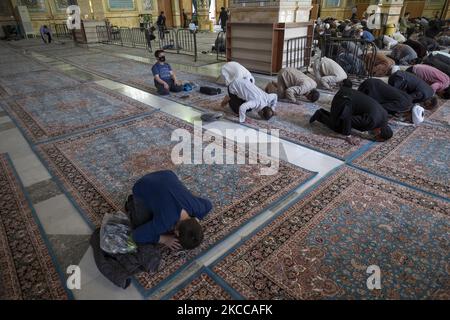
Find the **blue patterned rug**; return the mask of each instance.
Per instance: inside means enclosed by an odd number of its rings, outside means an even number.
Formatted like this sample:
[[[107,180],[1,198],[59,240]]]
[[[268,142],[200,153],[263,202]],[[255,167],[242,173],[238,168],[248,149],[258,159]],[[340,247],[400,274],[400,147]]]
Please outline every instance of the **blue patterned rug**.
[[[37,92],[24,96],[19,96],[7,99],[2,103],[3,107],[20,127],[28,139],[34,143],[63,135],[75,133],[81,130],[111,123],[147,113],[156,110],[149,106],[93,83],[78,85],[74,88],[68,88],[53,90],[49,92]]]
[[[450,173],[449,169],[450,157],[450,127],[446,126],[433,126],[426,124],[422,124],[416,128],[412,126],[404,127],[395,132],[394,136],[388,141],[381,143],[376,143],[374,147],[353,162],[357,166],[375,173],[431,193],[445,197],[450,199]]]
[[[178,269],[222,240],[228,235],[302,184],[314,176],[312,172],[281,162],[278,173],[268,176],[261,176],[260,170],[264,165],[237,164],[221,165],[217,164],[175,165],[171,159],[172,148],[179,142],[170,140],[175,129],[184,129],[192,134],[193,128],[190,124],[159,112],[151,115],[91,131],[61,140],[38,145],[37,149],[53,175],[57,177],[91,223],[96,226],[100,225],[104,214],[122,209],[125,200],[136,180],[147,173],[164,169],[173,170],[194,194],[201,195],[212,201],[214,209],[202,222],[205,232],[205,239],[201,246],[193,250],[170,253],[168,249],[162,250],[163,257],[159,272],[155,274],[142,274],[138,276],[139,281],[145,289],[151,289],[169,277]]]
[[[341,169],[325,180],[303,199],[296,203],[277,218],[227,254],[212,269],[245,299],[418,299],[450,299],[450,236],[450,202],[441,200],[357,170],[346,167]],[[380,270],[381,289],[370,290],[367,285],[369,266],[377,266]]]
[[[27,95],[36,91],[45,92],[53,92],[58,89],[66,87],[74,87],[80,85],[80,82],[60,72],[48,70],[43,70],[39,71],[36,71],[24,73],[17,73],[4,76],[0,78],[0,97],[5,97],[15,95]]]
[[[30,205],[8,157],[4,154],[0,154],[0,300],[43,300],[68,299],[69,297],[65,289],[65,283],[60,277],[41,233],[41,229],[36,222]]]
[[[329,107],[331,101],[330,96],[324,95],[317,104],[306,103],[296,104],[280,102],[275,117],[269,122],[250,116],[247,125],[254,128],[273,129],[280,129],[280,137],[342,159],[347,159],[360,149],[371,142],[359,137],[355,146],[349,144],[323,125],[309,125],[309,119],[315,111],[323,105]],[[103,63],[99,62],[85,63],[77,57],[79,61],[75,64],[85,69],[90,70],[102,76],[131,85],[157,95],[151,70],[151,65],[134,61],[127,61]],[[220,106],[220,102],[227,93],[226,87],[216,84],[211,77],[183,72],[176,70],[178,79],[184,82],[193,82],[199,86],[209,86],[221,88],[223,92],[219,95],[211,96],[200,93],[198,87],[190,92],[172,93],[164,98],[186,105],[206,111],[218,111],[225,112],[227,118],[237,122],[237,118],[227,106],[224,111]]]

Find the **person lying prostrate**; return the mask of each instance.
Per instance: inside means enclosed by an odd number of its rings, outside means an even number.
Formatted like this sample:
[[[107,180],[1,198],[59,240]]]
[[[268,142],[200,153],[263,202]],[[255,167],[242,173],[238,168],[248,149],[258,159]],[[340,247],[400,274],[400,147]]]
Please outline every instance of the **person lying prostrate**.
[[[357,90],[371,97],[377,101],[389,114],[394,114],[412,111],[411,110],[413,106],[412,98],[406,93],[394,87],[387,84],[380,79],[370,78],[361,83],[361,84]]]
[[[251,73],[244,67],[240,64],[236,62],[233,61],[225,63],[222,67],[221,72],[221,77],[223,77],[225,81],[225,85],[228,86],[235,80],[238,79],[249,79],[251,83],[255,83],[255,80]]]
[[[268,94],[247,79],[237,79],[230,84],[228,88],[229,95],[224,98],[221,105],[224,106],[229,102],[230,107],[235,113],[239,115],[239,120],[242,124],[246,119],[246,112],[256,111],[262,119],[269,120],[274,114],[274,110],[277,105],[277,94]],[[233,97],[237,97],[241,104],[233,102]]]
[[[418,58],[417,54],[414,50],[414,49],[409,46],[405,44],[398,44],[392,49],[391,54],[387,56],[391,58],[398,64],[403,65],[415,64],[416,63]]]
[[[399,70],[391,75],[389,78],[388,83],[392,86],[409,94],[413,100],[413,103],[422,103],[426,109],[430,109],[434,108],[437,104],[437,99],[434,94],[435,93],[432,87],[423,80],[414,74],[409,72]]]
[[[174,172],[167,170],[147,174],[138,180],[134,185],[132,189],[134,195],[128,201],[126,207],[129,213],[131,222],[133,226],[132,237],[135,242],[144,244],[149,243],[161,243],[172,249],[192,249],[200,245],[203,239],[203,231],[198,221],[204,218],[212,210],[212,205],[210,201],[193,195],[183,184],[178,178]]]
[[[347,78],[347,74],[344,70],[338,63],[331,59],[326,57],[317,58],[316,59],[313,65],[314,73],[315,78],[316,82],[320,84],[327,89],[331,89],[334,85],[335,86],[339,84]]]
[[[450,77],[443,72],[429,65],[419,64],[420,65],[415,65],[405,70],[414,74],[423,80],[430,85],[434,92],[443,97],[445,91],[449,88],[450,84]]]
[[[296,103],[298,99],[305,97],[308,101],[314,102],[318,100],[320,96],[319,92],[316,90],[317,84],[313,79],[309,77],[299,70],[295,68],[283,68],[278,74],[277,78],[277,82],[272,82],[267,85],[265,91],[268,93],[277,93],[280,100],[285,98],[289,99],[292,103]]]
[[[393,134],[392,130],[388,125],[388,113],[377,101],[361,92],[352,89],[347,87],[342,87],[336,94],[332,100],[330,113],[324,109],[317,110],[311,118],[310,123],[317,121],[321,122],[332,130],[345,136],[345,140],[352,145],[356,144],[351,135],[352,128],[361,131],[373,131],[376,141],[384,141],[390,139]]]

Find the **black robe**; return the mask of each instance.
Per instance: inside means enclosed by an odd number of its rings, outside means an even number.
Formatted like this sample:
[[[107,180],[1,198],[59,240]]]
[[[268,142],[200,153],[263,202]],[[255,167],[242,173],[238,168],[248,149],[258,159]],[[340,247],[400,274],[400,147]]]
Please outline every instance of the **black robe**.
[[[406,93],[398,89],[393,87],[379,79],[374,79],[373,78],[365,80],[357,90],[371,97],[381,104],[382,106],[388,113],[393,114],[410,111],[413,105],[412,98]]]
[[[350,135],[352,127],[353,128],[360,131],[368,131],[373,129],[387,127],[388,115],[385,109],[376,101],[370,97],[358,91],[344,87],[339,90],[334,97],[331,104],[331,109],[329,113],[327,110],[321,109],[319,110],[316,119],[327,126],[334,131],[346,135]]]
[[[418,77],[414,74],[409,72],[403,71],[397,71],[389,77],[388,84],[396,88],[405,92],[410,95],[414,103],[418,103],[423,102],[429,99],[434,96],[434,92],[430,85],[428,84],[422,79]]]
[[[408,45],[412,48],[413,48],[415,52],[416,52],[418,57],[422,59],[423,58],[427,55],[427,49],[421,42],[410,39],[403,43],[407,45]]]
[[[435,55],[430,55],[422,61],[424,62],[422,63],[432,66],[450,76],[450,58],[444,56],[439,54]]]

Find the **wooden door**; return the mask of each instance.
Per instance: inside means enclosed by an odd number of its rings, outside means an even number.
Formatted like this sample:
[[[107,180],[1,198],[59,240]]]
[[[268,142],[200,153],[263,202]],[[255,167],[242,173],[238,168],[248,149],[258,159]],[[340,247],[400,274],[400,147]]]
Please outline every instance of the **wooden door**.
[[[412,18],[421,17],[424,9],[425,3],[425,1],[414,1],[410,2],[405,2],[403,8],[403,10],[401,16],[403,16],[405,12],[410,12],[410,18]]]
[[[173,23],[172,2],[171,0],[158,0],[158,16],[161,11],[164,11],[166,18],[166,26],[169,28],[173,27]]]

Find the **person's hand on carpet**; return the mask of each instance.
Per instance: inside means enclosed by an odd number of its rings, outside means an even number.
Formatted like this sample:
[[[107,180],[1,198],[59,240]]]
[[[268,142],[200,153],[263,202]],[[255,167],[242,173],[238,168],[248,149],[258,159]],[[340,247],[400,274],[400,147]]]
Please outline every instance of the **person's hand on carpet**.
[[[161,235],[160,238],[160,243],[166,246],[172,250],[174,250],[173,251],[182,249],[181,244],[180,244],[178,239],[173,235]]]

